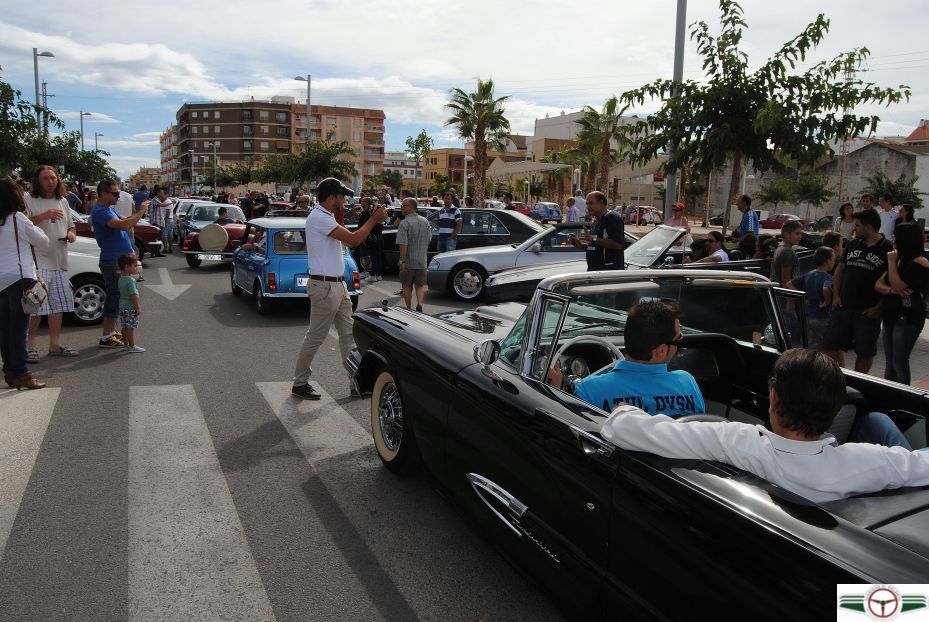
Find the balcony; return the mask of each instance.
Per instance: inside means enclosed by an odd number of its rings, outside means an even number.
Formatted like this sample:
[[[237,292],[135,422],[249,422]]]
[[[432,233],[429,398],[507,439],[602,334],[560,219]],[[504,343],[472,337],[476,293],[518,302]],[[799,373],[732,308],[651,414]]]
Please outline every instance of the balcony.
[[[383,125],[376,125],[368,124],[364,127],[366,132],[371,132],[384,133],[385,129]]]

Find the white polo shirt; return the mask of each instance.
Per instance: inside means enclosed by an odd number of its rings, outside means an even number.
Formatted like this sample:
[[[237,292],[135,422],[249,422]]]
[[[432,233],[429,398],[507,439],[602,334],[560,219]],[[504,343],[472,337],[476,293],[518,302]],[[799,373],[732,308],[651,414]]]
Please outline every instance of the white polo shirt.
[[[316,205],[310,212],[306,220],[305,235],[308,263],[308,271],[310,275],[320,275],[334,277],[344,276],[344,265],[342,243],[328,235],[339,226],[332,213],[320,205]]]

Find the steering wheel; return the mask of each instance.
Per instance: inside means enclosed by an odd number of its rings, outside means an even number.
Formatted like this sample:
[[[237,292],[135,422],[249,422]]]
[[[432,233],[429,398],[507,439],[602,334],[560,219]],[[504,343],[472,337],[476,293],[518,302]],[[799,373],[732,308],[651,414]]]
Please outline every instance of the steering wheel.
[[[584,343],[590,343],[599,345],[609,352],[613,361],[624,360],[623,354],[616,346],[605,339],[600,337],[589,335],[582,335],[572,338],[565,342],[559,347],[554,356],[556,360],[565,354],[563,353],[574,345]]]

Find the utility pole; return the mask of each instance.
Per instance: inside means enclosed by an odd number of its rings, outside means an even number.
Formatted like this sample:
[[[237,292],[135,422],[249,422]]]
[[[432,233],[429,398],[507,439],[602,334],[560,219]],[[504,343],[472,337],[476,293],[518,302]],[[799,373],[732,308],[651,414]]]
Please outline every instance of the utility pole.
[[[845,195],[847,191],[847,158],[849,151],[849,141],[846,135],[842,140],[840,147],[839,175],[837,196],[840,205],[846,200]],[[844,73],[844,77],[846,84],[851,82],[855,74],[855,70],[851,62],[846,64]],[[843,110],[843,115],[847,115],[850,107],[846,106]]]
[[[672,90],[671,99],[676,98],[679,94],[683,76],[683,63],[686,21],[687,0],[677,0],[677,11],[673,76],[674,86]],[[665,222],[671,218],[676,189],[674,173],[669,173],[666,177],[666,189],[664,201],[663,218]],[[676,145],[669,145],[668,153],[669,161],[673,158]]]

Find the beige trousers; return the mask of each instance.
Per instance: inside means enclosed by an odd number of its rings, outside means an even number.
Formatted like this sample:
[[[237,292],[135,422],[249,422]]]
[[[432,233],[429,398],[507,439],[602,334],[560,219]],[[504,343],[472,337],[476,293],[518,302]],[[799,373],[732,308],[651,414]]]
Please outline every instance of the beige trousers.
[[[352,331],[353,324],[351,300],[347,293],[344,283],[314,280],[309,280],[307,288],[311,306],[310,311],[310,323],[297,359],[293,381],[294,386],[305,385],[312,374],[311,363],[319,348],[325,340],[333,323],[338,334],[340,350],[343,360],[350,355],[354,345]]]

